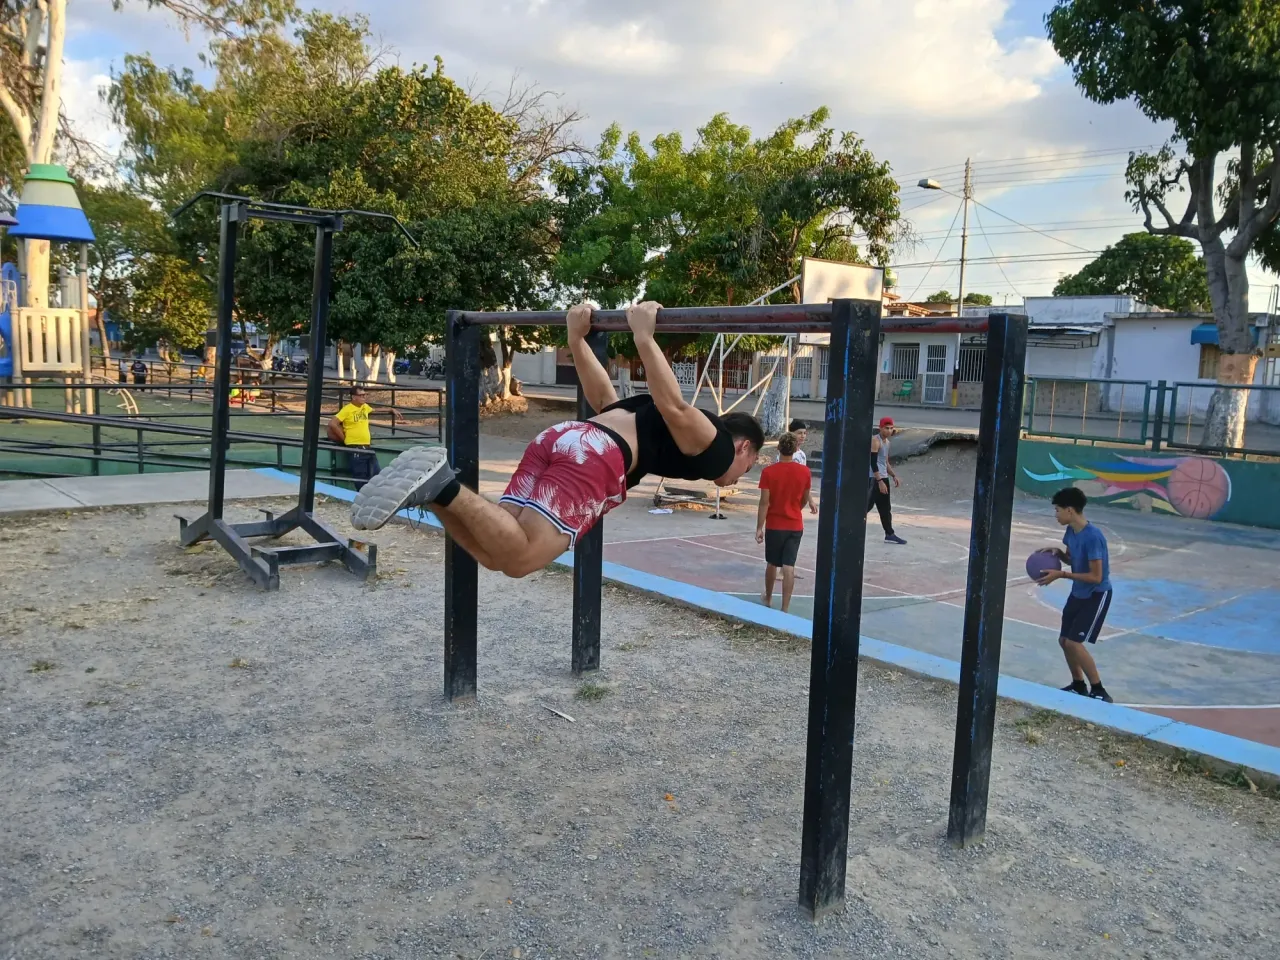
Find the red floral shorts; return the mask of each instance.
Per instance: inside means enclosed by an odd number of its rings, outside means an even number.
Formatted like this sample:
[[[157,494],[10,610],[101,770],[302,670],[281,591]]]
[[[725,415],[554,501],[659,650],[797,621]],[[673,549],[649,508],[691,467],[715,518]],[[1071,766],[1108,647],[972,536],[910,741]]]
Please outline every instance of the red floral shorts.
[[[566,421],[548,428],[530,443],[499,502],[510,503],[536,510],[569,536],[571,549],[580,535],[590,530],[597,520],[626,499],[626,466],[623,453],[610,433],[590,422]]]

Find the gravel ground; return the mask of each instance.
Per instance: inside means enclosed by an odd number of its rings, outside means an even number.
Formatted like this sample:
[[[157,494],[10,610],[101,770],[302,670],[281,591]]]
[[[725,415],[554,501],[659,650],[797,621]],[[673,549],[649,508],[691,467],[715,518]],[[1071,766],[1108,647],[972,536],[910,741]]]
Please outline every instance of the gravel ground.
[[[957,852],[944,841],[955,688],[864,664],[859,691],[847,910],[815,926],[796,909],[808,647],[610,587],[606,589],[602,674],[581,686],[568,673],[571,583],[564,573],[482,580],[480,701],[456,707],[441,701],[442,540],[401,526],[377,533],[383,575],[370,587],[331,567],[287,570],[279,594],[258,593],[218,548],[179,550],[171,507],[52,516],[0,522],[0,561],[13,603],[0,635],[0,958],[548,958],[553,957],[1276,958],[1280,822],[1274,797],[1212,783],[1141,744],[1004,704],[997,732],[987,843]],[[345,506],[325,505],[322,514],[345,528]]]

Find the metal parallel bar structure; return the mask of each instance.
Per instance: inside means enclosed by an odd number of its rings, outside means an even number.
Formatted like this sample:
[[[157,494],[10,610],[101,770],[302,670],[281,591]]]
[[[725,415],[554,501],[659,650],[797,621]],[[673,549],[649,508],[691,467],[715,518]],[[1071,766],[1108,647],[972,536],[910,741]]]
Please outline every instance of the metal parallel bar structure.
[[[866,504],[881,308],[879,301],[842,300],[827,304],[663,309],[657,318],[657,331],[830,332],[832,347],[831,393],[827,403],[822,499],[810,700],[799,897],[801,908],[814,919],[841,908],[844,901],[865,537]],[[447,322],[449,341],[449,453],[463,483],[474,488],[478,477],[479,325],[564,325],[565,312],[489,313],[453,312]],[[451,700],[476,696],[475,653],[478,591],[475,562],[451,540],[446,553],[445,694]],[[599,527],[579,543],[575,565],[574,670],[597,669],[601,561],[591,538],[603,536]],[[622,311],[604,311],[594,317],[592,350],[603,349],[602,333],[626,327]],[[580,396],[580,416],[590,413]]]
[[[447,378],[446,401],[446,442],[450,460],[460,484],[478,490],[479,464],[480,328],[460,323],[456,312],[446,314],[446,358]],[[477,690],[478,562],[449,536],[446,543],[444,643],[444,694],[449,701],[474,700]]]
[[[961,848],[982,842],[985,834],[1011,530],[1024,385],[1024,366],[1027,338],[1027,321],[1024,316],[996,315],[990,317],[973,503],[948,830],[948,839]]]
[[[602,517],[587,533],[579,538],[574,548],[572,644],[571,669],[575,677],[598,670],[600,659],[600,642],[604,521]],[[607,368],[608,333],[594,330],[587,336],[587,345],[601,364]],[[577,390],[577,416],[584,421],[597,414],[586,397],[580,381]]]
[[[824,437],[812,642],[799,893],[800,907],[815,920],[844,907],[853,748],[868,495],[881,307],[880,301],[836,300],[831,311],[828,385]]]
[[[342,229],[342,217],[335,212],[262,204],[242,198],[223,197],[219,253],[217,345],[213,401],[209,496],[206,513],[193,521],[178,515],[180,543],[185,547],[206,539],[217,540],[253,581],[266,590],[279,589],[279,570],[282,565],[338,560],[351,572],[367,580],[376,570],[376,546],[344,537],[314,516],[315,479],[323,385],[323,353],[329,301],[333,235]],[[267,513],[267,521],[235,524],[224,520],[225,477],[230,416],[229,411],[232,352],[232,316],[234,311],[236,243],[240,225],[255,219],[306,225],[315,229],[315,244],[309,362],[298,504],[279,517]],[[254,537],[280,537],[299,528],[317,542],[304,547],[262,547],[247,542]],[[186,210],[201,194],[189,201],[179,211]]]

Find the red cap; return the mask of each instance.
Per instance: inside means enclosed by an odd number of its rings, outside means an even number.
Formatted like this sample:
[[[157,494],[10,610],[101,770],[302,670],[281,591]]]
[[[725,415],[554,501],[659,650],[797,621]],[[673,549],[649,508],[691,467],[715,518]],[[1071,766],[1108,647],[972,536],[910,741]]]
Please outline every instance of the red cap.
[[[880,427],[890,426],[894,426],[894,422],[892,418],[887,416],[882,418],[879,422]]]

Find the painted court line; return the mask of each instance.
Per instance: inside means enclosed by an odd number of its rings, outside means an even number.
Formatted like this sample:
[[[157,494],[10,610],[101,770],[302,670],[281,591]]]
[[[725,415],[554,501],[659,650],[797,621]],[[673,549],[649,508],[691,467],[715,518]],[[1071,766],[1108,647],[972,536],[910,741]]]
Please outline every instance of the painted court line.
[[[1184,710],[1271,710],[1280,709],[1280,704],[1261,704],[1257,705],[1241,704],[1206,704],[1202,705],[1170,704],[1148,704],[1127,703],[1119,705],[1127,707],[1141,709]]]
[[[1167,618],[1138,627],[1127,629],[1113,633],[1102,639],[1109,640],[1135,633],[1145,633],[1171,623],[1226,605],[1247,595],[1247,593],[1242,593]],[[1152,634],[1163,639],[1168,639],[1158,634]],[[1251,593],[1255,591],[1247,591]]]
[[[1111,704],[1002,674],[998,678],[998,695],[1160,743],[1215,758],[1224,762],[1280,777],[1280,749],[1116,704]],[[728,595],[657,576],[607,561],[603,562],[603,577],[670,600],[812,640],[812,622]],[[863,636],[860,640],[860,655],[914,673],[958,684],[960,667],[956,661]],[[316,492],[348,502],[354,499],[352,491],[317,481]],[[257,468],[265,476],[294,479],[291,475],[272,468]],[[574,555],[566,551],[555,563],[572,568]],[[428,513],[426,523],[441,529],[438,519]],[[411,520],[407,509],[397,515]]]

